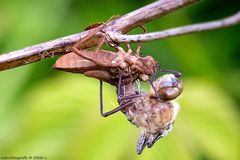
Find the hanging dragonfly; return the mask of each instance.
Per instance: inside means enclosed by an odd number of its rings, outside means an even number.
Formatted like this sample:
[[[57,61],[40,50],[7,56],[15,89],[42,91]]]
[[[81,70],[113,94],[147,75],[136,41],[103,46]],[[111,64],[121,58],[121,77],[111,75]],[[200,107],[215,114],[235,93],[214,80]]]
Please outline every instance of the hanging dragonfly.
[[[142,96],[132,99],[132,104],[128,106],[121,110],[126,116],[130,122],[138,127],[142,130],[137,145],[137,153],[140,155],[145,147],[151,148],[156,141],[162,137],[166,136],[173,128],[173,124],[176,118],[179,109],[179,105],[175,100],[181,93],[183,89],[182,83],[179,78],[179,77],[173,74],[165,74],[154,81],[153,85],[155,88],[160,99],[159,100],[152,86],[150,93],[146,92],[139,93],[144,96]],[[127,88],[134,88],[129,86],[135,84],[130,83]]]
[[[142,129],[141,135],[138,141],[137,148],[137,153],[141,154],[145,146],[150,147],[160,138],[166,135],[171,129],[179,107],[173,100],[181,94],[182,90],[182,85],[179,79],[181,73],[171,70],[160,70],[163,72],[170,72],[174,74],[167,74],[156,80],[155,79],[158,66],[157,62],[150,56],[142,57],[140,53],[142,45],[138,47],[134,55],[129,45],[127,45],[129,51],[125,52],[122,48],[117,45],[113,45],[117,50],[116,52],[101,50],[97,47],[97,51],[85,50],[78,50],[75,44],[72,52],[64,55],[57,60],[54,66],[55,69],[76,73],[80,73],[100,80],[100,112],[103,117],[106,117],[120,111],[124,113],[130,122]],[[102,80],[116,86],[119,106],[112,110],[107,112],[103,112],[102,85]],[[153,90],[150,93],[140,92],[138,88],[134,87],[137,80],[145,81],[149,80]],[[95,32],[99,31],[101,29],[97,28]]]

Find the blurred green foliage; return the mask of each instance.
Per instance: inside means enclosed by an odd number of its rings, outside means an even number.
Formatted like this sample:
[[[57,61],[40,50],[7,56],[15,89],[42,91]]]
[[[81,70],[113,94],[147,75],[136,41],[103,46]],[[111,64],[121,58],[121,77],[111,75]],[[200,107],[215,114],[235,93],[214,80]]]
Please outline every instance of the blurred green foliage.
[[[49,159],[64,160],[86,159],[90,160],[97,159],[122,159],[126,160],[141,159],[214,159],[235,160],[240,159],[240,132],[239,123],[240,87],[239,83],[240,77],[240,26],[208,32],[194,34],[146,43],[142,51],[146,55],[153,55],[160,63],[162,68],[175,69],[183,73],[184,92],[179,101],[181,109],[176,121],[174,129],[167,137],[162,139],[150,149],[146,149],[141,156],[137,156],[135,150],[136,141],[140,131],[132,126],[120,112],[108,118],[102,118],[99,113],[98,81],[81,75],[66,73],[50,69],[56,58],[46,60],[29,65],[6,71],[0,72],[0,156],[45,156]],[[113,15],[122,15],[152,2],[148,0],[144,1],[136,0],[129,1],[125,0],[118,1],[104,0],[99,1],[53,0],[32,1],[28,0],[0,0],[0,53],[11,51],[35,44],[82,31],[85,27],[94,22],[105,21]],[[190,7],[175,12],[167,16],[146,25],[148,31],[155,31],[177,26],[222,18],[237,12],[240,8],[240,1],[235,0],[218,0],[213,1],[204,1]],[[105,84],[104,91],[105,105],[110,109],[117,105],[114,87]],[[141,31],[137,30],[130,33],[136,33]]]

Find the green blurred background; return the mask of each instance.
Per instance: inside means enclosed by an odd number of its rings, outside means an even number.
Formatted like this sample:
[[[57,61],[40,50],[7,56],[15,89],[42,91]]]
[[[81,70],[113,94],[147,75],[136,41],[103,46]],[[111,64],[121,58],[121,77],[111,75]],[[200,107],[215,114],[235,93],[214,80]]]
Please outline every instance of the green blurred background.
[[[159,159],[200,159],[204,160],[213,159],[235,160],[240,159],[240,129],[239,125],[240,101],[240,26],[208,32],[194,34],[146,43],[142,51],[143,55],[151,55],[159,61],[162,68],[180,70],[183,74],[184,92],[179,101],[181,108],[173,130],[167,137],[160,140],[150,149],[145,149],[141,156],[137,156],[135,148],[139,130],[128,122],[122,113],[118,113],[108,118],[102,118],[99,113],[99,90],[98,81],[81,75],[62,72],[51,69],[57,57],[14,69],[0,72],[0,156],[44,156],[52,160],[71,160],[84,159],[93,160],[97,159],[124,160],[138,159],[142,160]],[[114,15],[123,15],[153,1],[147,0],[123,0],[115,1],[109,0],[93,1],[71,0],[0,0],[0,53],[3,53],[79,32],[91,23],[105,21]],[[240,8],[240,0],[214,0],[210,1],[203,1],[190,7],[180,10],[146,25],[147,31],[157,31],[172,27],[222,18],[237,12]],[[109,109],[117,106],[115,88],[105,84],[104,89],[105,106]],[[139,29],[131,33],[141,32]]]

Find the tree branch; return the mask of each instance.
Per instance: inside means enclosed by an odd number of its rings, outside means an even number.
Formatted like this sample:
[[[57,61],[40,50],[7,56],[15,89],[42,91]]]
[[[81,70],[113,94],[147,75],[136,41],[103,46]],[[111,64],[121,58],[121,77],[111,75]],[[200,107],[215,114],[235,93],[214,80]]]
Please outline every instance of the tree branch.
[[[73,44],[86,36],[91,30],[83,32],[58,39],[44,43],[36,45],[20,50],[7,53],[0,56],[0,71],[8,69],[35,62],[50,57],[61,54],[65,54],[71,51],[71,48]],[[162,16],[166,14],[193,3],[200,0],[160,0],[150,4],[123,16],[118,19],[110,21],[107,25],[106,28],[107,31],[116,31],[120,32],[125,33],[138,26],[146,23]],[[87,48],[94,46],[96,46],[100,36],[99,32],[98,34],[92,36],[90,40],[81,44],[80,49]]]
[[[227,18],[220,20],[203,23],[196,24],[178,27],[176,28],[165,30],[158,32],[153,32],[144,34],[132,35],[123,35],[117,32],[108,32],[108,36],[115,42],[120,43],[128,43],[141,42],[145,42],[149,41],[158,40],[170,37],[199,32],[217,29],[232,26],[238,24],[240,24],[240,12],[237,12],[237,13]]]
[[[178,9],[186,6],[193,3],[200,1],[201,0],[159,0],[151,4],[125,15],[109,24],[108,30],[116,31],[120,31],[123,33],[125,33],[137,27],[146,23],[154,20],[167,14],[177,10]]]

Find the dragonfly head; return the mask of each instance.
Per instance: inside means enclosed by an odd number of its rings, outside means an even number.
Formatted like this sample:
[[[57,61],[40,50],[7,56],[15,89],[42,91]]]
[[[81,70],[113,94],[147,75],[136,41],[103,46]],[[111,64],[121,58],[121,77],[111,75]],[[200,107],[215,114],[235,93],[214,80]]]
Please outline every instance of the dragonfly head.
[[[183,89],[183,87],[182,83],[178,78],[178,77],[173,74],[165,74],[157,79],[153,84],[161,100],[172,100],[178,97],[181,93]],[[152,96],[156,96],[155,93],[152,88],[151,94]]]

